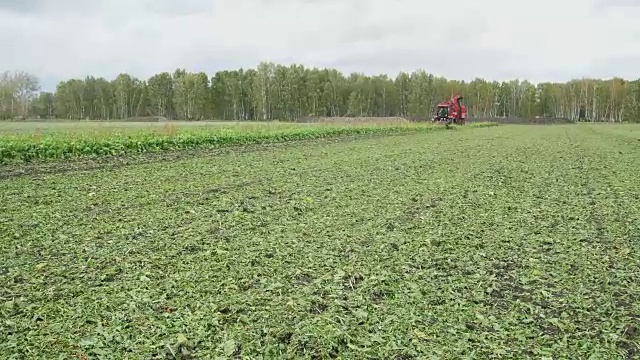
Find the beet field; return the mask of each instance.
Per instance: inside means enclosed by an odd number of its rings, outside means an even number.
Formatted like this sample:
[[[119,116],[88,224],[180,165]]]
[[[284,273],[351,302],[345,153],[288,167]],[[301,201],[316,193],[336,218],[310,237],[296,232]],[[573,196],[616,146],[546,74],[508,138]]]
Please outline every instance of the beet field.
[[[0,253],[0,359],[308,359],[639,359],[640,351],[640,127],[629,125],[508,125],[429,130],[416,124],[414,130],[337,130],[314,125],[287,131],[242,135],[230,129],[221,135],[167,134],[156,137],[121,138],[115,142],[51,134],[38,136],[0,135]],[[214,150],[211,144],[234,143]]]

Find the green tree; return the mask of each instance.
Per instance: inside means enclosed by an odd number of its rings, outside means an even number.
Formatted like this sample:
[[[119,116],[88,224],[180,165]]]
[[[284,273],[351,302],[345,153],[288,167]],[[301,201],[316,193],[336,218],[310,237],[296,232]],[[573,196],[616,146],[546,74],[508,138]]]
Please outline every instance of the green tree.
[[[618,78],[606,80],[585,78],[572,80],[565,83],[549,82],[534,84],[526,80],[515,79],[501,82],[476,78],[469,82],[447,79],[433,75],[421,69],[409,73],[400,72],[393,79],[386,75],[370,76],[356,72],[346,76],[337,69],[306,68],[302,65],[296,64],[286,66],[262,61],[255,69],[221,70],[209,77],[205,72],[190,73],[183,69],[156,74],[144,82],[124,72],[111,81],[91,76],[81,79],[69,79],[61,81],[53,94],[47,93],[38,94],[38,79],[25,72],[0,72],[0,118],[5,119],[27,115],[76,119],[124,119],[137,116],[158,115],[173,119],[201,120],[210,118],[234,120],[294,120],[306,116],[383,116],[430,117],[436,104],[458,94],[464,95],[469,117],[561,117],[575,120],[620,122],[640,119],[640,109],[638,95],[638,81],[628,81]]]
[[[54,95],[52,92],[40,92],[37,98],[34,99],[31,104],[30,114],[39,118],[46,119],[50,119],[55,116]]]
[[[157,74],[148,79],[147,84],[148,101],[149,107],[149,112],[151,115],[162,116],[170,119],[174,118],[174,104],[173,100],[174,96],[174,86],[173,79],[170,73],[164,71],[163,73]]]

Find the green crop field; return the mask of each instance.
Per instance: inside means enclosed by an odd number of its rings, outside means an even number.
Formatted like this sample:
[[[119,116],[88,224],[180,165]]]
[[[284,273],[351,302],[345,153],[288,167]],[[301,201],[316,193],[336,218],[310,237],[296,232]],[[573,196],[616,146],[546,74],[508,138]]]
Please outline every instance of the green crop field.
[[[24,123],[4,128],[13,130],[0,133],[0,164],[30,163],[75,158],[96,158],[155,153],[169,151],[193,149],[208,149],[239,145],[277,143],[298,140],[352,136],[439,131],[445,127],[419,123],[408,123],[328,124],[262,123],[225,123],[214,125],[204,122],[199,125],[185,125],[185,122],[168,122],[163,125],[145,125],[145,123],[122,123],[118,126],[104,127],[98,123],[77,122],[77,129],[73,130],[71,126],[60,128],[52,124],[47,124],[42,128],[33,129],[33,123]],[[466,126],[471,127],[483,127],[496,125],[491,123],[475,123]]]
[[[65,132],[108,131],[112,131],[136,129],[151,129],[165,126],[169,122],[111,121],[65,121],[43,120],[41,121],[4,121],[0,122],[0,134],[9,134],[13,133],[18,134],[42,132],[45,133],[67,131]],[[171,124],[185,127],[229,124],[232,122],[202,122],[172,121]]]
[[[0,168],[0,302],[0,359],[218,359],[337,358],[360,359],[634,359],[640,356],[640,125],[582,125],[469,127],[438,131],[425,125],[358,127],[315,126],[248,131],[233,127],[221,132],[195,130],[152,136],[138,132],[103,135],[1,135],[4,164]],[[227,144],[241,144],[222,151],[171,157],[172,161],[135,162],[91,168],[81,166],[88,156],[125,156],[163,150],[208,149]],[[66,162],[77,164],[77,170],[63,172]],[[273,147],[261,144],[299,139]]]

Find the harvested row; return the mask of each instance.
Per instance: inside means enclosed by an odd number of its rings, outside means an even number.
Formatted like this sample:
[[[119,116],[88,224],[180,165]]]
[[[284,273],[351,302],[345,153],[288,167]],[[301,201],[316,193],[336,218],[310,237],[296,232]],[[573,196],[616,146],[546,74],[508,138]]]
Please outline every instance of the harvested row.
[[[118,156],[168,150],[211,148],[223,146],[281,142],[285,141],[359,135],[425,132],[444,129],[442,127],[426,124],[369,124],[343,125],[270,125],[226,126],[188,128],[178,128],[172,127],[164,128],[160,131],[149,129],[141,131],[70,133],[60,133],[0,135],[0,163],[30,162],[34,160],[61,159],[88,156]],[[473,127],[491,126],[491,123],[473,124]]]
[[[348,142],[276,148],[270,151],[240,152],[112,169],[0,180],[0,335],[3,357],[42,359],[61,358],[222,359],[243,358],[337,358],[420,359],[425,358],[534,359],[635,359],[640,353],[640,277],[638,239],[640,232],[640,197],[638,132],[630,127],[588,126],[530,126],[526,125],[411,134]]]

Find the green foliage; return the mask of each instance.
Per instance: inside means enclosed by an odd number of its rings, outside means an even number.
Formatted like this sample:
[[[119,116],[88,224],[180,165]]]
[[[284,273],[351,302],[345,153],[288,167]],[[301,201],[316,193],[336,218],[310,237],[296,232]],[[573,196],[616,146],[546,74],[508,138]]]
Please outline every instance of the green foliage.
[[[635,82],[629,83],[625,91],[625,95],[623,105],[622,120],[626,122],[633,122],[635,123],[640,122],[640,80]]]
[[[60,132],[0,135],[0,163],[29,162],[36,160],[61,159],[79,157],[114,156],[171,150],[213,148],[222,146],[280,142],[285,141],[354,135],[383,134],[439,130],[443,127],[429,124],[388,124],[331,125],[285,124],[281,125],[267,124],[248,124],[231,126],[191,127],[177,128],[171,125],[161,128],[151,128],[140,130],[97,132]],[[492,125],[488,123],[476,123],[467,126],[475,127]]]
[[[429,117],[437,103],[449,99],[455,94],[463,94],[470,117],[486,118],[499,117],[547,117],[618,122],[624,119],[640,119],[640,107],[635,106],[637,81],[586,79],[573,80],[566,83],[546,83],[534,84],[525,80],[493,81],[477,78],[469,82],[445,79],[418,69],[411,73],[401,72],[394,79],[385,75],[369,76],[359,73],[345,74],[335,69],[309,68],[296,64],[288,66],[264,62],[253,69],[225,70],[209,76],[204,73],[191,73],[179,68],[172,74],[165,72],[144,80],[123,73],[111,82],[101,78],[72,79],[60,82],[55,92],[53,105],[45,106],[40,104],[31,108],[31,115],[49,117],[51,112],[61,119],[120,119],[143,116],[162,116],[170,119],[193,120],[213,119],[224,120],[280,120],[288,121],[308,116],[396,116]],[[0,82],[0,112],[17,114],[17,110],[9,109],[11,90]],[[632,107],[625,105],[630,95],[633,99]]]
[[[32,74],[22,71],[5,71],[0,74],[0,120],[11,119],[16,117],[27,118],[30,111],[30,102],[36,97],[40,87],[38,79]]]
[[[329,358],[360,359],[632,359],[638,356],[640,337],[639,204],[640,128],[636,126],[575,125],[571,126],[505,126],[458,131],[429,132],[345,142],[305,142],[263,151],[230,152],[166,162],[0,180],[0,331],[3,358],[56,359],[62,358],[147,359],[294,359]]]
[[[49,92],[41,92],[38,97],[33,100],[31,104],[30,114],[39,118],[45,119],[49,119],[54,117],[54,94]]]

